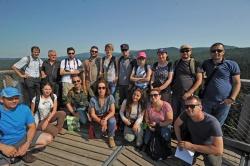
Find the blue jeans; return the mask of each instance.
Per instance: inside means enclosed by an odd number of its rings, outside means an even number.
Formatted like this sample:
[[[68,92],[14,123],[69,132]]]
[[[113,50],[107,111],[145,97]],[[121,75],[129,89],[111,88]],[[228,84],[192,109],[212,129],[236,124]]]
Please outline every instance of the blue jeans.
[[[161,136],[163,137],[165,141],[169,142],[171,139],[171,131],[170,126],[165,126],[167,127],[161,127]],[[144,137],[144,143],[147,144],[148,144],[151,137],[153,131],[152,131],[148,128],[147,127]]]
[[[112,93],[113,97],[116,89],[116,83],[112,82],[108,82],[108,85],[110,92],[111,95]]]
[[[193,165],[196,161],[196,158],[200,155],[202,155],[204,159],[204,165],[207,166],[220,166],[222,163],[222,156],[217,156],[210,154],[206,154],[196,153],[194,154]],[[184,160],[182,163],[183,166],[191,166],[191,165],[187,163]]]
[[[116,124],[116,120],[115,117],[110,117],[112,118],[108,119],[108,136],[110,137],[114,137],[115,135]],[[97,138],[99,138],[102,132],[101,131],[101,127],[99,123],[95,122],[94,125],[95,133]]]
[[[221,102],[215,101],[211,101],[203,100],[202,103],[204,111],[209,114],[214,116],[215,117],[216,117],[219,122],[221,126],[223,125],[228,115],[231,105],[221,104],[219,103]]]
[[[87,107],[81,107],[79,108],[78,109],[77,107],[76,112],[79,112],[80,117],[79,118],[80,121],[83,125],[87,124],[88,121],[87,110],[86,111]]]

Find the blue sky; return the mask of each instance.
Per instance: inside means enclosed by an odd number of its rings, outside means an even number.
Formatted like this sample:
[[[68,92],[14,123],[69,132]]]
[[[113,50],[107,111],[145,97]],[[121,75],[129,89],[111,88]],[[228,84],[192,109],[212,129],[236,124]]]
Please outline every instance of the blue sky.
[[[131,49],[136,50],[151,48],[170,47],[179,47],[181,44],[188,43],[195,47],[208,47],[215,42],[219,41],[227,45],[232,45],[240,47],[250,47],[250,0],[211,0],[207,1],[203,0],[0,0],[0,57],[22,57],[30,54],[30,47],[37,44],[41,49],[41,57],[47,57],[47,51],[50,49],[56,49],[60,57],[66,55],[66,48],[72,46],[75,48],[77,53],[88,52],[91,45],[97,45],[102,53],[105,43],[113,43],[115,47],[115,51],[119,52],[119,46],[123,43],[128,43]]]

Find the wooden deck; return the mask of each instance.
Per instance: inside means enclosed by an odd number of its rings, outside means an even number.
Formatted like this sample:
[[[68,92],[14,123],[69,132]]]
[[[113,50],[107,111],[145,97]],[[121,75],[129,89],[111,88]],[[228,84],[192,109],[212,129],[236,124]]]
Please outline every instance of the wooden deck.
[[[67,134],[58,136],[53,143],[46,147],[46,149],[42,152],[35,154],[39,160],[31,164],[23,164],[29,166],[68,166],[89,165],[93,166],[106,165],[112,165],[116,166],[131,165],[129,166],[139,165],[148,166],[153,165],[162,166],[160,165],[171,166],[181,166],[180,160],[172,156],[165,160],[156,162],[152,160],[143,152],[138,151],[132,146],[123,146],[120,141],[117,141],[117,147],[113,149],[109,148],[107,142],[103,139],[97,139],[87,140],[87,135],[85,134],[82,135],[78,133],[74,132],[67,132]],[[240,156],[230,151],[226,150],[225,149],[223,159],[223,166],[235,166],[239,165],[240,161]],[[202,159],[203,158],[199,158],[195,165],[200,166],[204,165]],[[175,141],[172,141],[173,152],[176,145]]]

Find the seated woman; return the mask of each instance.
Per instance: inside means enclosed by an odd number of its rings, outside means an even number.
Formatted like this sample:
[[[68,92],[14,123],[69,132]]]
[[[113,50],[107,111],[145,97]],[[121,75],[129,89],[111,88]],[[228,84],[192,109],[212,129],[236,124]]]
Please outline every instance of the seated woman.
[[[161,100],[160,90],[158,89],[152,89],[150,92],[150,96],[151,102],[146,111],[145,116],[145,120],[148,127],[146,130],[146,132],[144,138],[144,142],[146,145],[148,144],[150,140],[151,134],[157,130],[158,131],[160,131],[160,134],[164,140],[170,143],[171,137],[171,133],[170,126],[173,121],[173,112],[171,106],[168,102]]]
[[[142,145],[143,141],[143,128],[142,130],[141,125],[143,118],[145,109],[145,103],[142,98],[143,92],[140,88],[134,90],[132,97],[131,94],[128,98],[128,100],[125,99],[122,104],[120,111],[120,114],[121,118],[125,125],[124,132],[124,139],[128,141],[128,142],[132,142],[135,138],[136,136],[136,146],[139,147]]]
[[[74,86],[68,93],[66,101],[66,106],[69,112],[74,116],[79,117],[80,121],[83,125],[86,125],[88,121],[88,107],[89,103],[88,98],[89,100],[90,96],[88,92],[85,87],[83,87],[81,78],[77,75],[73,75],[71,78],[74,85]]]
[[[108,86],[105,80],[102,79],[98,81],[97,86],[97,90],[95,93],[96,96],[91,98],[89,105],[89,109],[90,115],[91,118],[94,123],[95,130],[97,129],[99,132],[101,129],[101,133],[105,134],[108,129],[109,145],[112,148],[116,146],[114,139],[116,126],[116,120],[114,116],[115,112],[115,104],[114,96],[110,95]]]
[[[152,71],[149,65],[146,64],[146,53],[142,51],[140,52],[138,52],[137,59],[137,64],[133,67],[132,72],[130,78],[131,81],[134,82],[134,87],[133,89],[139,88],[143,90],[144,94],[145,95],[149,87],[150,78],[152,73]]]
[[[37,125],[37,130],[40,130],[46,132],[50,134],[54,137],[59,133],[61,134],[65,134],[65,130],[62,128],[63,126],[66,114],[64,111],[57,111],[57,97],[56,95],[52,93],[52,86],[51,84],[47,82],[42,85],[42,94],[39,96],[33,98],[31,105],[31,109],[33,113],[35,119],[36,127]],[[52,124],[52,123],[56,121],[56,125]]]

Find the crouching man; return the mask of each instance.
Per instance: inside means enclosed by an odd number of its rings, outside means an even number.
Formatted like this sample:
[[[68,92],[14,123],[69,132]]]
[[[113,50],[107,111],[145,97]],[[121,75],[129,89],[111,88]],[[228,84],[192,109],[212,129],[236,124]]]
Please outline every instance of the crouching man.
[[[35,161],[36,159],[29,150],[39,148],[45,147],[48,143],[52,142],[53,137],[49,133],[36,132],[36,128],[33,116],[29,107],[23,104],[19,104],[19,98],[21,94],[16,88],[10,87],[6,87],[1,91],[0,96],[0,156],[0,165],[9,165],[19,161],[19,160],[23,160],[24,162],[31,163]]]
[[[178,147],[195,152],[195,158],[200,155],[203,155],[204,159],[204,164],[207,166],[217,166],[222,164],[223,145],[222,132],[220,124],[216,118],[202,111],[201,102],[199,98],[195,96],[190,96],[185,101],[185,111],[179,116],[175,122],[174,127],[178,143]],[[191,137],[191,141],[188,141],[182,138],[181,126],[182,124],[186,125]]]

